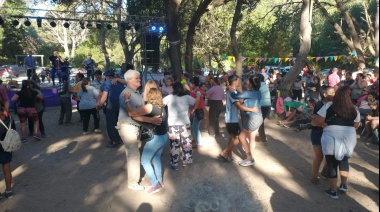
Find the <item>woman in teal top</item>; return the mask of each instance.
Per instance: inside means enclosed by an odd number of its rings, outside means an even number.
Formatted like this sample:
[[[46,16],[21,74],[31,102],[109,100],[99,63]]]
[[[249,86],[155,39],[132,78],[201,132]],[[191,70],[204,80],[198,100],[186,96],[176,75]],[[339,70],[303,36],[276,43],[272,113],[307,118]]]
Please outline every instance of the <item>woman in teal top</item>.
[[[244,160],[239,163],[242,166],[249,166],[254,165],[255,161],[253,157],[253,153],[255,148],[255,138],[259,128],[263,121],[261,110],[260,100],[261,100],[260,84],[260,80],[252,75],[248,81],[248,89],[250,90],[240,93],[235,92],[237,91],[231,93],[231,97],[237,99],[244,99],[244,106],[251,108],[258,107],[259,109],[258,113],[246,111],[244,113],[244,117],[242,117],[243,128],[239,136],[239,139],[242,144],[247,155],[247,159]],[[249,143],[246,141],[248,137]]]

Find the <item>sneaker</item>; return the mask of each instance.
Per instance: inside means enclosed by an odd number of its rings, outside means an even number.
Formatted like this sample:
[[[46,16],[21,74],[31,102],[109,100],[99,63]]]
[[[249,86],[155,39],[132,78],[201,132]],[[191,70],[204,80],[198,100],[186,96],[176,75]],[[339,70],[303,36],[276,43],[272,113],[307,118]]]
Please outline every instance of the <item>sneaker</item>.
[[[147,193],[149,194],[153,194],[159,192],[162,188],[161,184],[159,183],[155,186],[150,188]]]
[[[339,189],[339,190],[344,192],[348,192],[348,189],[347,184],[341,183]]]
[[[129,188],[129,189],[137,191],[141,191],[145,189],[145,188],[137,183],[135,184],[127,187]]]
[[[242,161],[238,164],[244,167],[250,166],[254,165],[255,161],[254,159],[250,160],[248,159],[246,159]]]
[[[316,186],[322,186],[321,182],[320,182],[319,178],[315,179],[312,179],[311,182]]]
[[[302,130],[299,128],[294,129],[295,132],[300,132]]]
[[[41,139],[39,135],[37,134],[33,134],[33,138],[38,139],[36,140],[40,140]]]
[[[331,198],[337,200],[335,199],[339,199],[338,192],[336,191],[334,191],[330,189],[329,189],[325,191],[325,194]]]
[[[27,137],[24,137],[21,139],[22,143],[27,143],[29,141],[25,138]]]
[[[86,131],[85,131],[84,130],[83,135],[86,135],[90,133]]]
[[[278,121],[277,125],[281,125],[279,126],[283,125],[282,122],[283,121]]]
[[[281,125],[285,128],[289,128],[291,127],[285,124]]]
[[[5,196],[5,198],[9,198],[13,196],[13,194],[12,190],[5,190],[5,192],[0,196],[4,198]]]
[[[178,165],[171,165],[171,169],[174,171],[178,171],[179,169],[178,170]]]
[[[94,132],[97,133],[102,133],[102,130],[98,129],[95,129]]]

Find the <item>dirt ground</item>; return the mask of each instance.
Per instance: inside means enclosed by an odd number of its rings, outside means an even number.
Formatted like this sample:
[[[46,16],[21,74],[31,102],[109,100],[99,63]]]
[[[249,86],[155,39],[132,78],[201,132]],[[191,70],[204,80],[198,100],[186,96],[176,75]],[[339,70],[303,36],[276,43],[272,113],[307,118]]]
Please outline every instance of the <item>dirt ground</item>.
[[[223,120],[221,115],[222,138],[212,139],[203,132],[203,136],[208,142],[208,146],[194,151],[194,165],[181,167],[178,173],[169,169],[169,149],[167,144],[162,156],[164,175],[165,189],[154,195],[147,196],[145,191],[134,191],[127,189],[127,173],[124,146],[114,149],[106,148],[105,117],[101,116],[101,127],[103,134],[82,135],[82,126],[78,124],[74,126],[58,126],[59,107],[49,109],[43,114],[47,137],[38,142],[32,139],[13,154],[12,168],[14,197],[0,201],[0,211],[71,211],[139,211],[143,212],[160,211],[379,211],[379,146],[365,143],[359,140],[353,157],[350,161],[349,193],[340,195],[340,200],[332,200],[323,193],[328,185],[327,180],[320,178],[324,186],[318,187],[310,183],[311,165],[313,154],[308,131],[297,132],[277,126],[275,120],[265,120],[268,137],[268,144],[257,143],[255,155],[256,164],[252,167],[242,167],[235,163],[222,163],[215,158],[227,142]],[[244,157],[243,149],[239,145],[234,153],[237,161]],[[1,171],[0,176],[0,192],[5,190],[4,179]],[[149,189],[149,180],[144,180],[141,184]],[[73,116],[73,121],[79,120],[79,116],[76,111]]]

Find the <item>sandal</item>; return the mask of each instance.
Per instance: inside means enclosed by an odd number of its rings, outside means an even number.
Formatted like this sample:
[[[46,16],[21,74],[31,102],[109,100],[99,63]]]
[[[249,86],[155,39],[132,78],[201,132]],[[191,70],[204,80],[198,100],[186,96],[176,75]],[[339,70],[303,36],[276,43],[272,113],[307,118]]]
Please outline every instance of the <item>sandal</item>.
[[[223,156],[219,154],[217,157],[217,159],[218,159],[223,162],[229,162],[231,161],[227,158],[226,158]]]

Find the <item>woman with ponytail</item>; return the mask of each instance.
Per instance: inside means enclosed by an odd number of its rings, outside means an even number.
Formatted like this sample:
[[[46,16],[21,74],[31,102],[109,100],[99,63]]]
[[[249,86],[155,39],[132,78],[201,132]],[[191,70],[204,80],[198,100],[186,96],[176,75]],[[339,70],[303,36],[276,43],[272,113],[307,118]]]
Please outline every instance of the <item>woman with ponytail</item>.
[[[96,109],[99,92],[95,87],[91,86],[91,82],[89,78],[84,78],[82,81],[81,87],[78,92],[77,96],[80,98],[79,105],[81,109],[83,117],[83,133],[84,135],[89,134],[88,130],[90,118],[91,114],[92,115],[94,119],[94,131],[95,133],[99,133],[103,132],[99,129],[99,124],[100,118],[99,111]]]

